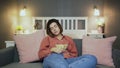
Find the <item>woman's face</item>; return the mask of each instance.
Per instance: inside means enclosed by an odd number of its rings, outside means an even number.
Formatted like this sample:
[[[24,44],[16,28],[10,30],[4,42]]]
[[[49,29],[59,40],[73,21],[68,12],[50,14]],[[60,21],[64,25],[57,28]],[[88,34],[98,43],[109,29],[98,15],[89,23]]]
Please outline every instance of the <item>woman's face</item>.
[[[58,35],[60,34],[60,29],[56,23],[54,22],[50,24],[50,29],[53,34],[57,36]]]

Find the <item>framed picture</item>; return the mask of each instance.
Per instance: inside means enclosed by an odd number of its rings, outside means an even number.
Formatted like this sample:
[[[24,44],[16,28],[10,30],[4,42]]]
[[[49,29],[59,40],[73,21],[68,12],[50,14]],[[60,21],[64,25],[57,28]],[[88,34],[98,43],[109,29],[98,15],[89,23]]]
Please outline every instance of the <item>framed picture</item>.
[[[42,29],[42,20],[35,20],[34,26],[34,30],[35,29],[37,30]]]

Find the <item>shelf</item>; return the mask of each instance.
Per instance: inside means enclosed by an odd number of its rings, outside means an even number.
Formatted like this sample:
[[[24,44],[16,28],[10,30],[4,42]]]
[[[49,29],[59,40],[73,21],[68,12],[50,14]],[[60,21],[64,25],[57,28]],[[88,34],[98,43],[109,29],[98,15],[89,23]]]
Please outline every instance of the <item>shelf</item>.
[[[86,35],[88,36],[99,39],[104,38],[104,34],[94,34],[90,33]]]

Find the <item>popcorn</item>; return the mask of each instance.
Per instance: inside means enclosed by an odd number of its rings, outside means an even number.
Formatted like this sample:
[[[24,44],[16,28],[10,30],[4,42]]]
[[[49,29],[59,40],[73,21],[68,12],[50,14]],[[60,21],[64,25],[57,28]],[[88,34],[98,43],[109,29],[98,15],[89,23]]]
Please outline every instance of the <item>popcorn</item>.
[[[51,51],[58,52],[56,53],[60,53],[64,51],[65,51],[68,45],[66,44],[56,44],[56,47],[51,48]]]
[[[56,48],[62,50],[63,51],[64,49],[65,51],[68,45],[66,44],[56,44]]]

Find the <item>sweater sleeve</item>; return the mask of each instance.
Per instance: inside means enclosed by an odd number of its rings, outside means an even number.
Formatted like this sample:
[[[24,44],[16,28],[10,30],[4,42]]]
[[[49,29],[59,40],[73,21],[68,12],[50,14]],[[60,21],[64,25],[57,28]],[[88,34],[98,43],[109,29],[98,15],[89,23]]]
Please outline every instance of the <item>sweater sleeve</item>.
[[[43,39],[41,43],[38,55],[40,59],[42,59],[47,56],[51,53],[50,48],[49,42],[49,38],[47,37]]]
[[[69,45],[66,51],[63,53],[65,58],[71,58],[79,56],[78,55],[77,49],[75,44],[73,40],[70,38],[69,39]]]

